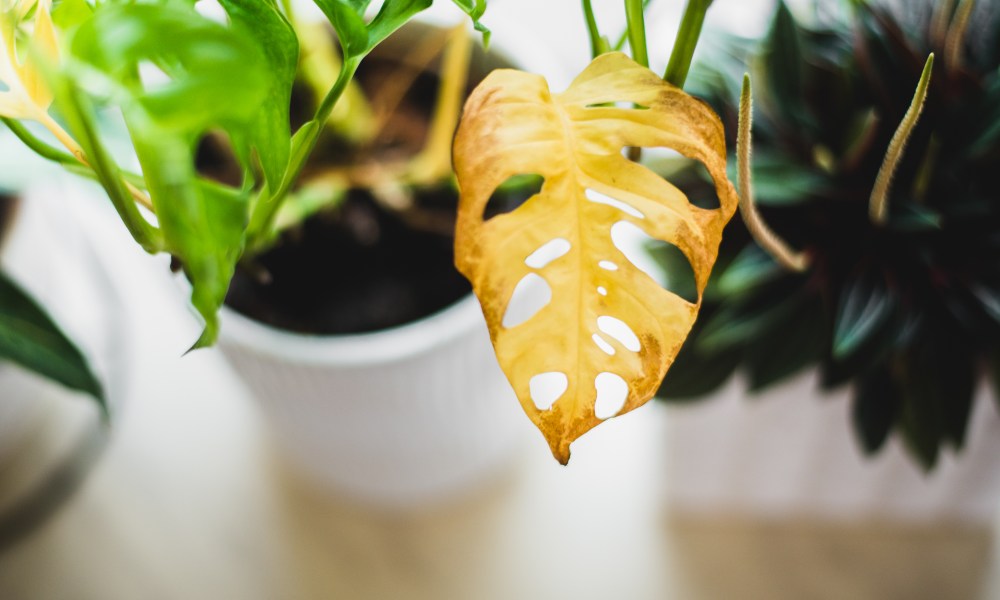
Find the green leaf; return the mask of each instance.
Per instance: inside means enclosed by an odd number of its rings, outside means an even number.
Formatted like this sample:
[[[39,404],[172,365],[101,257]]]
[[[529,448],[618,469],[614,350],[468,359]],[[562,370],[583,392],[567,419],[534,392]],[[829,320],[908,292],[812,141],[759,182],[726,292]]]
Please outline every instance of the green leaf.
[[[369,51],[407,22],[414,16],[432,5],[433,0],[387,0],[368,26],[369,34]]]
[[[324,12],[340,39],[345,58],[354,58],[363,57],[382,41],[411,19],[415,15],[431,6],[433,0],[386,0],[376,15],[368,24],[365,20],[365,11],[369,5],[369,0],[314,0],[318,7]]]
[[[353,57],[364,56],[370,49],[368,29],[364,19],[364,13],[368,3],[351,0],[314,0],[316,4],[326,16],[336,32],[339,39],[345,57]]]
[[[288,165],[291,135],[289,121],[289,112],[298,59],[298,42],[295,31],[273,3],[254,0],[219,0],[233,22],[233,28],[241,31],[256,42],[266,59],[271,82],[266,96],[249,129],[234,131],[233,136],[235,146],[256,149],[267,182],[272,189],[277,188]]]
[[[768,95],[786,122],[792,127],[807,121],[804,97],[804,72],[803,51],[799,28],[793,16],[783,0],[779,0],[769,32],[763,43],[764,47],[763,59],[765,71],[765,83]]]
[[[486,8],[486,0],[452,0],[459,8],[469,16],[473,23],[475,30],[480,32],[482,35],[484,47],[488,47],[491,35],[491,31],[479,21],[485,12]]]
[[[699,320],[695,324],[689,336],[664,379],[656,395],[667,402],[681,403],[696,399],[714,391],[728,380],[741,362],[742,354],[739,350],[730,350],[717,353],[701,352],[696,346],[696,341],[703,326],[703,321]]]
[[[844,286],[841,294],[835,323],[832,350],[834,359],[843,361],[865,345],[890,322],[897,304],[895,295],[873,273],[848,282]]]
[[[901,400],[898,388],[893,381],[887,368],[879,368],[857,379],[852,400],[852,409],[851,416],[855,431],[866,454],[873,455],[880,450],[888,438],[897,417]]]
[[[90,368],[83,354],[34,300],[4,274],[0,271],[0,359],[8,360],[71,389],[87,393],[97,400],[103,413],[107,414],[107,406],[100,382]]]
[[[249,202],[248,193],[214,184],[199,178],[194,164],[197,140],[209,130],[221,130],[236,144],[259,139],[268,132],[257,132],[262,105],[269,101],[269,61],[259,44],[243,27],[231,29],[201,16],[193,10],[175,5],[102,5],[93,19],[81,26],[70,42],[76,80],[93,93],[110,98],[122,108],[165,241],[165,249],[180,260],[192,285],[192,302],[207,324],[195,348],[213,343],[218,327],[216,312],[223,302],[236,261],[242,252]],[[142,63],[154,63],[167,77],[167,81],[145,86],[137,74]],[[236,155],[245,159],[250,155],[249,147],[237,148]]]
[[[55,3],[52,10],[52,18],[53,22],[59,29],[68,30],[84,22],[92,16],[93,10],[85,0],[62,0]]]
[[[197,178],[193,165],[190,148],[181,137],[170,131],[148,125],[132,140],[156,207],[158,220],[171,253],[179,258],[192,287],[191,302],[205,320],[205,330],[192,349],[213,345],[218,333],[217,311],[223,302],[238,259],[242,251],[244,234],[248,219],[249,197],[247,193]]]
[[[752,295],[743,296],[732,302],[723,305],[721,309],[707,320],[704,329],[696,339],[696,347],[706,353],[715,353],[747,343],[775,323],[788,323],[787,316],[796,312],[801,300],[799,296],[786,293],[790,286],[785,282],[778,282],[782,285],[770,286]]]
[[[942,411],[936,394],[927,392],[923,387],[929,383],[933,384],[933,378],[928,378],[920,361],[911,359],[906,363],[903,385],[903,401],[900,412],[900,425],[907,447],[925,470],[930,472],[938,461],[941,440],[944,436]]]
[[[744,294],[757,287],[780,277],[785,271],[765,252],[755,244],[747,244],[722,273],[718,280],[718,291],[722,296],[733,297]]]
[[[749,389],[756,392],[782,381],[822,358],[829,344],[826,319],[818,298],[803,294],[791,312],[773,323],[751,341],[743,354],[749,377]]]

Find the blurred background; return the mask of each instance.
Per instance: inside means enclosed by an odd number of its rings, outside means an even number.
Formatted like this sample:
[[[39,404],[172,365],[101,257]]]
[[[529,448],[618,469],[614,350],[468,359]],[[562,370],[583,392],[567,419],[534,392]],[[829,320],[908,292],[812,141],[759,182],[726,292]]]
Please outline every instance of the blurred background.
[[[228,359],[219,348],[186,352],[200,332],[167,259],[144,255],[97,190],[26,161],[13,143],[0,146],[4,169],[43,172],[25,192],[19,215],[22,223],[5,243],[4,266],[41,298],[96,363],[113,406],[113,429],[103,432],[90,401],[12,369],[0,373],[0,401],[26,396],[34,407],[0,411],[0,453],[9,446],[14,455],[0,465],[0,568],[0,599],[396,598],[461,599],[655,598],[702,599],[1000,599],[1000,559],[994,545],[1000,514],[1000,424],[994,392],[978,386],[963,455],[945,450],[932,473],[925,472],[899,437],[891,437],[874,458],[865,457],[853,432],[849,392],[818,392],[816,374],[797,375],[750,397],[743,374],[730,379],[701,404],[654,402],[602,425],[574,444],[571,464],[561,467],[506,389],[496,392],[511,410],[487,418],[510,423],[482,473],[430,492],[421,485],[435,476],[417,471],[381,488],[366,481],[340,488],[324,480],[328,472],[289,458],[312,447],[280,440],[289,429],[274,427],[238,368],[263,371],[252,359]],[[483,22],[493,30],[492,50],[547,78],[553,90],[563,89],[591,59],[583,14],[574,0],[491,0]],[[776,12],[770,0],[714,0],[696,60],[719,50],[721,33],[763,37]],[[684,8],[682,0],[652,0],[646,18],[652,69],[662,73]],[[309,358],[301,369],[285,372],[272,394],[312,389]],[[619,1],[594,0],[603,28],[624,31],[625,16]],[[414,420],[358,433],[358,437],[384,441],[422,426]],[[428,21],[449,26],[463,20],[451,4],[440,0],[425,15]],[[823,18],[812,2],[796,1],[788,5],[805,23]],[[356,383],[315,380],[346,395],[360,395]],[[280,423],[316,420],[305,412]],[[311,424],[323,439],[324,423]]]

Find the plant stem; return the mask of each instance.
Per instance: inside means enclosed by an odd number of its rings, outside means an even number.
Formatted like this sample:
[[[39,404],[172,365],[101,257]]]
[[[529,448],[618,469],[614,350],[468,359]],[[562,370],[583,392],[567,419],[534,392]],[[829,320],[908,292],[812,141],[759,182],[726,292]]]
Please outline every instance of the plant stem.
[[[932,52],[928,57],[910,105],[892,138],[882,165],[880,169],[870,197],[869,208],[870,219],[877,224],[884,224],[888,217],[888,196],[893,176],[902,158],[908,140],[920,117],[927,95],[934,64],[934,56]]]
[[[666,81],[682,89],[686,80],[694,53],[700,36],[706,13],[713,0],[688,0],[678,31],[667,68],[663,78]]]
[[[625,5],[629,42],[633,57],[633,60],[645,67],[649,66],[648,52],[647,48],[645,26],[644,21],[643,0],[625,0]]]
[[[751,165],[752,93],[749,75],[745,75],[741,94],[737,143],[739,198],[739,207],[742,218],[752,236],[762,248],[772,256],[779,264],[792,271],[801,272],[805,271],[809,264],[808,256],[801,252],[794,251],[767,226],[756,209],[753,197]]]
[[[72,155],[59,149],[49,145],[36,137],[21,123],[17,120],[5,117],[0,117],[0,122],[4,123],[16,137],[17,137],[30,149],[40,156],[48,160],[64,165],[74,165],[79,164],[79,159]]]
[[[591,45],[591,50],[592,58],[595,58],[608,50],[607,44],[601,35],[598,28],[592,6],[591,0],[582,0],[582,4]]]
[[[334,106],[352,79],[363,57],[350,57],[343,62],[337,79],[318,108],[313,119],[302,126],[293,137],[289,165],[278,189],[272,193],[264,186],[254,206],[247,232],[247,246],[251,251],[266,239],[283,200],[297,180],[323,129],[322,125],[329,117]]]

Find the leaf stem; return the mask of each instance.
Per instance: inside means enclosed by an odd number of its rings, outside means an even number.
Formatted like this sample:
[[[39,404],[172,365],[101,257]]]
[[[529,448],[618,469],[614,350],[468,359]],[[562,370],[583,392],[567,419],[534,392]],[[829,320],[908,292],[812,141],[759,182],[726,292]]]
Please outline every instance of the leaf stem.
[[[75,165],[80,163],[79,158],[48,144],[39,139],[30,132],[20,121],[6,117],[0,117],[0,122],[4,123],[12,133],[30,149],[43,158],[64,165]]]
[[[809,265],[809,260],[806,254],[794,251],[767,226],[756,209],[753,197],[751,165],[752,93],[749,74],[744,76],[740,102],[737,144],[739,199],[739,207],[742,218],[752,236],[762,248],[767,252],[780,264],[791,271],[804,272]]]
[[[667,68],[663,78],[666,81],[678,87],[683,88],[702,29],[706,13],[713,0],[688,0],[678,31]]]
[[[891,140],[885,157],[877,177],[870,197],[869,208],[869,215],[872,222],[878,224],[884,224],[888,217],[888,197],[892,179],[901,160],[910,136],[920,117],[927,95],[933,69],[934,56],[932,52],[928,57],[910,105],[894,135]]]
[[[601,54],[609,50],[608,44],[605,38],[600,34],[592,7],[591,0],[582,0],[582,4],[588,31],[591,47],[592,58],[595,58]]]
[[[162,231],[149,223],[143,216],[136,205],[136,200],[142,199],[151,207],[148,197],[123,178],[122,173],[112,157],[101,143],[93,117],[93,110],[86,96],[82,94],[63,77],[50,77],[49,82],[57,105],[79,142],[74,139],[45,112],[39,121],[55,134],[80,163],[93,170],[126,227],[138,244],[151,255],[164,250],[165,243]]]
[[[334,106],[344,92],[354,75],[363,57],[356,56],[344,59],[337,79],[319,106],[313,119],[302,126],[293,137],[289,166],[277,190],[270,193],[266,186],[262,190],[253,208],[247,232],[247,247],[252,250],[265,240],[283,201],[301,173],[324,128],[320,125],[326,122]]]
[[[625,0],[625,5],[629,43],[632,53],[633,60],[645,67],[649,67],[649,63],[644,20],[644,9],[643,0]]]

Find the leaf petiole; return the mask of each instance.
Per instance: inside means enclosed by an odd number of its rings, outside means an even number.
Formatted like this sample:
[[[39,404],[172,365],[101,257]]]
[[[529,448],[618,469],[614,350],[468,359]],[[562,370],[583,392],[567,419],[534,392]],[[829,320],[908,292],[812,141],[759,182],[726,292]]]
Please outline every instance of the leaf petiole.
[[[663,79],[668,82],[682,89],[688,74],[695,49],[699,40],[706,13],[712,3],[712,0],[688,0],[678,31],[667,68]]]
[[[591,47],[591,54],[593,59],[600,55],[609,51],[610,47],[606,37],[601,35],[598,28],[592,6],[591,0],[582,0],[582,4],[588,31]]]
[[[292,137],[290,158],[288,167],[277,190],[269,192],[266,185],[261,191],[253,208],[247,232],[247,248],[254,249],[260,242],[265,242],[283,201],[301,173],[323,129],[319,124],[326,122],[334,106],[346,89],[364,56],[353,56],[344,60],[337,79],[319,106],[313,119],[304,124]]]
[[[644,5],[643,0],[625,0],[625,4],[629,44],[632,52],[633,60],[645,67],[649,66],[648,52],[646,41],[646,34],[644,20]]]

